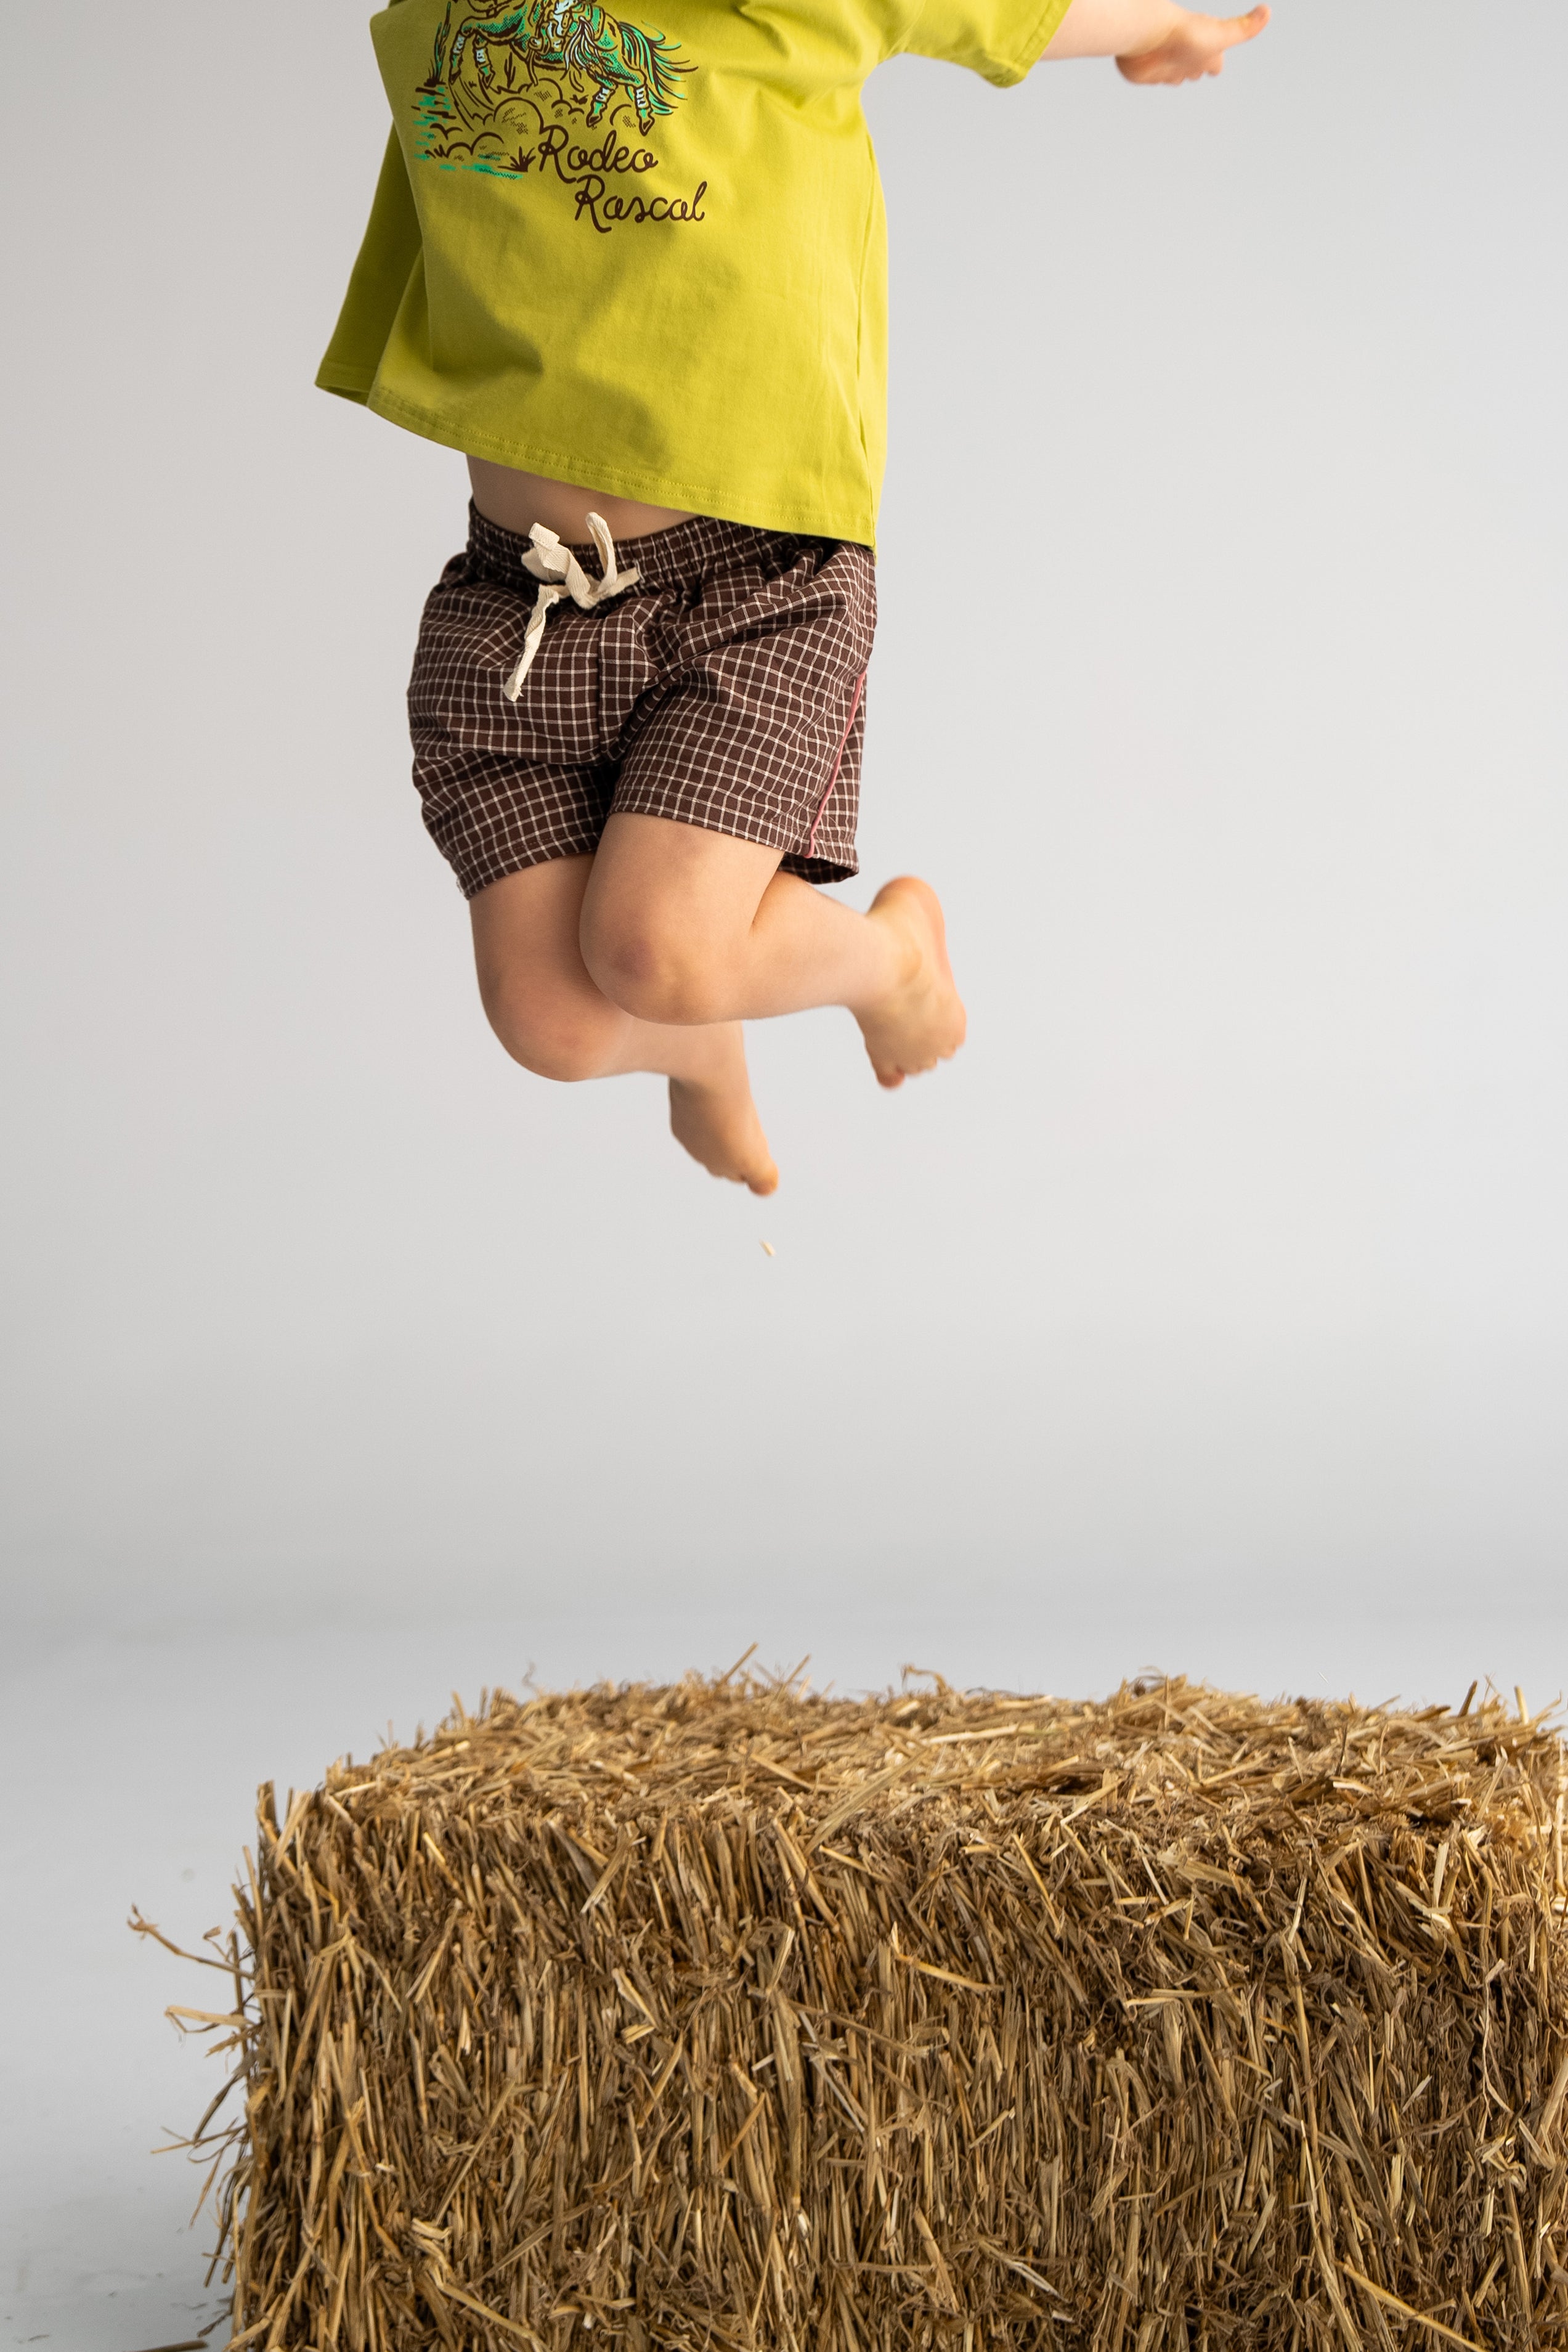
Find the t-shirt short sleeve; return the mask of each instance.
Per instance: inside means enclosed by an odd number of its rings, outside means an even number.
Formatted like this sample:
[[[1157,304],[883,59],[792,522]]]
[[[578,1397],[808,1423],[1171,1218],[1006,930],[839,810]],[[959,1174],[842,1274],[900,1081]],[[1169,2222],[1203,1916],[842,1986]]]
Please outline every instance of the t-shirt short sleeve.
[[[1070,0],[923,0],[902,46],[906,51],[970,68],[997,85],[1007,86],[1020,80],[1035,64],[1067,14]]]

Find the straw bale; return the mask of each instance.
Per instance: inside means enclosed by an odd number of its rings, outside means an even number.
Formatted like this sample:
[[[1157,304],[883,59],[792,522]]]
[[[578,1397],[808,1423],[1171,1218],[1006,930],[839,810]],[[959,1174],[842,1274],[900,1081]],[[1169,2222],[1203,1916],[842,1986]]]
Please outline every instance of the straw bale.
[[[1386,2352],[1402,2346],[1568,2347],[1568,1957],[1563,1868],[1564,1749],[1552,1729],[1490,1696],[1454,1711],[1239,1698],[1178,1681],[1132,1684],[1101,1705],[919,1687],[862,1703],[739,1676],[460,1706],[433,1737],[333,1770],[277,1816],[268,1788],[239,1905],[234,2009],[209,2016],[235,2042],[246,2107],[219,2200],[235,2294],[233,2346],[400,2352],[427,2347],[635,2352]]]

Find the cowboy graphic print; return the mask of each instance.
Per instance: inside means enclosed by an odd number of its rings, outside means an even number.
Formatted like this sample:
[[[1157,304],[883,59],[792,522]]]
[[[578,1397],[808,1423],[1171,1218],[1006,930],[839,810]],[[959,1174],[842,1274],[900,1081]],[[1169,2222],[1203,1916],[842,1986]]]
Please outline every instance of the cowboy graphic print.
[[[506,174],[528,171],[538,154],[529,145],[556,126],[578,120],[591,128],[612,124],[622,105],[629,109],[644,138],[684,96],[683,79],[695,70],[667,37],[619,18],[597,0],[527,0],[486,14],[450,0],[436,36],[430,71],[416,101],[427,130],[427,159]]]

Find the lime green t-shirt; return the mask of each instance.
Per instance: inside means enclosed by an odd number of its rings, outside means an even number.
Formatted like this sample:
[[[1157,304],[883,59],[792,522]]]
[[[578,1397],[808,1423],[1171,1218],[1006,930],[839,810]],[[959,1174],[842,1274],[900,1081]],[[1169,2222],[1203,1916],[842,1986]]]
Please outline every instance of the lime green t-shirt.
[[[616,16],[598,0],[521,0],[486,11],[474,0],[393,0],[371,25],[394,124],[363,244],[319,383],[431,439],[477,456],[608,492],[761,526],[872,543],[885,446],[886,241],[879,178],[862,105],[862,85],[878,62],[904,50],[967,66],[1000,86],[1021,79],[1065,16],[1070,0],[646,0],[656,26]]]

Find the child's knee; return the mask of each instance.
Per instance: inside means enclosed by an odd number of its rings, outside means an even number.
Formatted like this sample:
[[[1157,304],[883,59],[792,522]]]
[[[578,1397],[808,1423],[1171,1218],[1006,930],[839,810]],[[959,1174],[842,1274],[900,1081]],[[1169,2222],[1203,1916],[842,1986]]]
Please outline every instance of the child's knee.
[[[580,1082],[602,1076],[613,1060],[612,1041],[606,1035],[607,1023],[574,1005],[509,991],[504,986],[482,989],[485,1010],[493,1031],[509,1056],[534,1074],[559,1082]]]
[[[728,1017],[722,953],[677,911],[662,909],[656,903],[630,908],[599,907],[585,907],[581,946],[590,974],[602,992],[624,1013],[651,1023],[685,1025],[707,1024]]]

